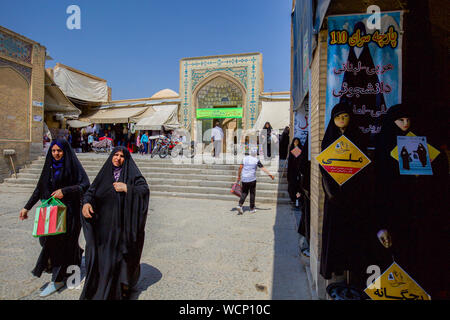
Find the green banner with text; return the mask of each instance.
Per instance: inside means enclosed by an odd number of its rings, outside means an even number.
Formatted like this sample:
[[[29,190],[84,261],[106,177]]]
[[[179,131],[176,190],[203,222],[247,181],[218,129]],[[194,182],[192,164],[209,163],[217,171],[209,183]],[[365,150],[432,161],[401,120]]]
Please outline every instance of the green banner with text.
[[[243,108],[199,108],[196,112],[196,118],[199,119],[204,119],[225,118],[242,118],[243,112]]]

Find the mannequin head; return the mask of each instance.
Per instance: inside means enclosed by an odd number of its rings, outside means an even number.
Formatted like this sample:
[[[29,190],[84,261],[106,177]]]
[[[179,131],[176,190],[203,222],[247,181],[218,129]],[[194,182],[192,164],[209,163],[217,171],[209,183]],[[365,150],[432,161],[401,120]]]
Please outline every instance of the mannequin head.
[[[350,121],[350,116],[348,113],[344,112],[339,114],[334,117],[334,122],[337,127],[341,129],[341,131],[348,127],[348,125]]]
[[[401,117],[403,118],[399,118],[394,121],[397,126],[403,131],[406,132],[410,127],[410,118],[408,117]]]

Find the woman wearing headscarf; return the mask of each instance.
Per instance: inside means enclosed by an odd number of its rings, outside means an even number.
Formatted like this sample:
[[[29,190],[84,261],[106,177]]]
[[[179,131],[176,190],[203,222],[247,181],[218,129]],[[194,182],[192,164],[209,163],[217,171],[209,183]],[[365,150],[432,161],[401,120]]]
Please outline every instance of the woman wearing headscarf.
[[[266,122],[260,134],[260,140],[263,146],[264,157],[267,158],[271,158],[271,152],[272,132],[272,128],[270,123]]]
[[[322,241],[322,247],[320,267],[320,274],[326,279],[331,279],[332,273],[338,275],[347,270],[351,272],[351,284],[359,289],[364,289],[360,279],[365,273],[365,260],[364,262],[366,240],[367,216],[363,213],[367,211],[367,172],[365,168],[353,176],[341,186],[334,180],[324,168],[320,166],[320,170],[322,174],[322,180],[325,196]],[[367,143],[356,126],[349,106],[344,103],[338,103],[332,110],[330,120],[321,145],[322,151],[326,149],[340,137],[344,135],[365,154]]]
[[[86,281],[80,299],[111,300],[128,299],[131,288],[136,285],[140,272],[140,260],[144,242],[146,221],[149,202],[149,189],[146,181],[126,148],[122,147],[115,147],[85,195],[83,202],[83,230],[86,240]]]
[[[300,181],[301,207],[302,214],[300,220],[298,231],[304,238],[305,240],[301,249],[302,254],[309,257],[310,228],[310,170],[311,162],[308,158],[308,142],[309,138],[307,136],[300,155],[300,173],[301,177]]]
[[[279,154],[279,158],[283,160],[286,159],[289,155],[288,156],[289,138],[289,130],[290,132],[289,126],[286,126],[280,137]]]
[[[71,274],[67,274],[67,270],[68,266],[75,265],[80,266],[83,251],[80,247],[78,242],[81,229],[80,214],[81,216],[81,201],[83,193],[89,188],[89,180],[75,153],[66,140],[58,139],[52,141],[49,151],[47,154],[42,172],[37,185],[31,197],[20,214],[20,220],[27,219],[27,214],[38,200],[44,201],[54,196],[66,205],[66,233],[56,235],[39,237],[39,239],[42,249],[35,267],[32,272],[33,276],[40,277],[43,272],[53,273],[51,281],[45,289],[41,292],[40,296],[48,296],[63,287],[66,279]]]
[[[394,159],[391,155],[392,150],[397,146],[397,136],[405,136],[410,132],[421,137],[420,129],[411,121],[411,113],[408,107],[400,104],[390,107],[385,117],[381,131],[377,139],[376,155],[375,162],[377,181],[377,195],[375,204],[374,225],[372,232],[377,234],[385,249],[381,246],[376,247],[378,262],[383,272],[394,261],[398,264],[431,295],[433,299],[450,295],[445,284],[448,283],[448,264],[443,263],[448,256],[448,236],[450,232],[448,216],[448,161],[445,153],[441,152],[431,163],[433,175],[401,175],[399,167],[401,159]],[[427,136],[427,142],[433,146],[433,141]]]
[[[295,137],[292,142],[289,148],[288,161],[287,175],[288,187],[288,191],[291,201],[297,205],[295,206],[300,206],[295,201],[300,198],[301,188],[301,180],[300,161],[300,157],[301,153],[297,154],[292,153],[295,147],[302,151],[300,139]]]

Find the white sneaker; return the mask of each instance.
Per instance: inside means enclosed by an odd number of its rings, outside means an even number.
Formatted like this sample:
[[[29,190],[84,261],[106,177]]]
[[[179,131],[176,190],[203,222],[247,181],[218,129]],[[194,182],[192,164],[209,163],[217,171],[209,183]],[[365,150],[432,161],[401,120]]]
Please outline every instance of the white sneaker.
[[[251,210],[250,211],[251,214],[256,213],[256,209],[253,209]]]
[[[236,208],[238,212],[238,215],[242,215],[243,213],[243,208],[241,206],[237,206]]]

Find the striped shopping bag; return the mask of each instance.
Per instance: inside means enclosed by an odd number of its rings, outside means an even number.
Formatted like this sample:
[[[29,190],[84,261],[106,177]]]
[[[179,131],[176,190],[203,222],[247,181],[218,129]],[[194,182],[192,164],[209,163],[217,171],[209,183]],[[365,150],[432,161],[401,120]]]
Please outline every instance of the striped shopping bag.
[[[53,197],[43,202],[36,210],[33,231],[32,236],[37,237],[55,235],[61,234],[66,232],[66,219],[67,209],[65,205],[59,200]]]

